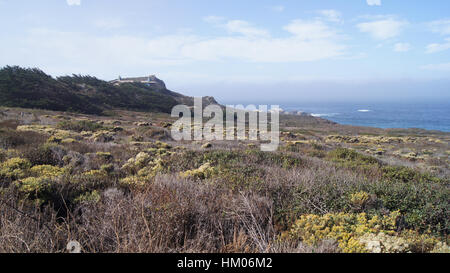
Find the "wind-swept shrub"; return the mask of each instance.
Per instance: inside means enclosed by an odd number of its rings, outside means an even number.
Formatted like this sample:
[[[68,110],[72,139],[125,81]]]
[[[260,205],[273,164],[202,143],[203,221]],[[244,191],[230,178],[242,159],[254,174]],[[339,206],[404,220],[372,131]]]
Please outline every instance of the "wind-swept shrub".
[[[78,121],[62,121],[58,123],[57,128],[64,130],[69,130],[81,133],[83,131],[96,131],[104,129],[103,125],[100,124],[89,120],[80,120]]]

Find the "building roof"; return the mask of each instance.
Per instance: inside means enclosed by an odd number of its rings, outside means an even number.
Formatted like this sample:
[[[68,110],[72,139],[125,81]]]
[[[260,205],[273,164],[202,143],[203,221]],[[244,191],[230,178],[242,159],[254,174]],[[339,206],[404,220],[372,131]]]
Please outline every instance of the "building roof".
[[[143,77],[133,77],[123,78],[119,76],[119,78],[109,82],[117,84],[128,82],[138,82],[150,84],[157,86],[159,86],[162,88],[166,88],[164,82],[156,77],[155,75],[149,75],[151,76]]]
[[[125,81],[148,81],[149,77],[132,77],[128,78],[120,78],[120,80]]]

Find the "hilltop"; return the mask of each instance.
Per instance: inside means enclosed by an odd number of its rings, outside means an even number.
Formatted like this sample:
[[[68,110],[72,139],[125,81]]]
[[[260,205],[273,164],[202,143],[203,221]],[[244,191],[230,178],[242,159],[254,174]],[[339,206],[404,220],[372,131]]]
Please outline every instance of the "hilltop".
[[[116,109],[136,111],[169,113],[175,105],[180,104],[193,105],[193,98],[167,89],[163,81],[156,78],[158,85],[151,85],[131,80],[118,84],[114,81],[108,82],[91,76],[77,75],[59,77],[55,79],[38,68],[23,68],[16,66],[6,66],[0,70],[0,106],[28,108],[61,111],[66,111],[86,114],[105,115],[110,110]],[[204,102],[208,104],[217,103],[213,97],[205,97]]]

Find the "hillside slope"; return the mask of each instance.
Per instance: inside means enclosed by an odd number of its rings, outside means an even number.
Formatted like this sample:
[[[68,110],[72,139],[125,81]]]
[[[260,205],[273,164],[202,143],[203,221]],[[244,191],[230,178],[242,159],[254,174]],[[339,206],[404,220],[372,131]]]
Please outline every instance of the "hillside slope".
[[[38,69],[23,68],[16,66],[8,66],[0,69],[0,106],[44,109],[49,110],[77,112],[87,114],[103,114],[106,110],[119,109],[138,111],[170,113],[172,107],[180,103],[193,104],[193,98],[166,89],[162,90],[138,83],[129,83],[118,85],[114,85],[94,77],[77,75],[60,77],[55,79]],[[207,100],[215,102],[214,98],[207,98]]]

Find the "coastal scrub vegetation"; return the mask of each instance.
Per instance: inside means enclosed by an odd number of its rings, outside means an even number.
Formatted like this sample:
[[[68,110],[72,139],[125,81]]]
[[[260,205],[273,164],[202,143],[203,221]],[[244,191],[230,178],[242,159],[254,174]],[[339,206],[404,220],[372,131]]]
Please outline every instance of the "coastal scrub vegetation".
[[[355,136],[329,135],[330,126],[339,132],[339,125],[315,123],[314,127],[298,124],[296,129],[283,129],[281,148],[276,152],[261,152],[257,143],[244,141],[222,142],[172,142],[166,124],[173,122],[168,115],[121,111],[117,116],[101,116],[9,108],[1,108],[0,149],[0,252],[65,252],[67,241],[78,240],[84,252],[297,252],[397,252],[449,252],[449,213],[448,135],[401,136],[381,138],[377,136],[358,135],[356,129],[347,126],[344,131],[355,130]],[[403,155],[416,152],[414,159]],[[295,125],[289,117],[290,126]]]

